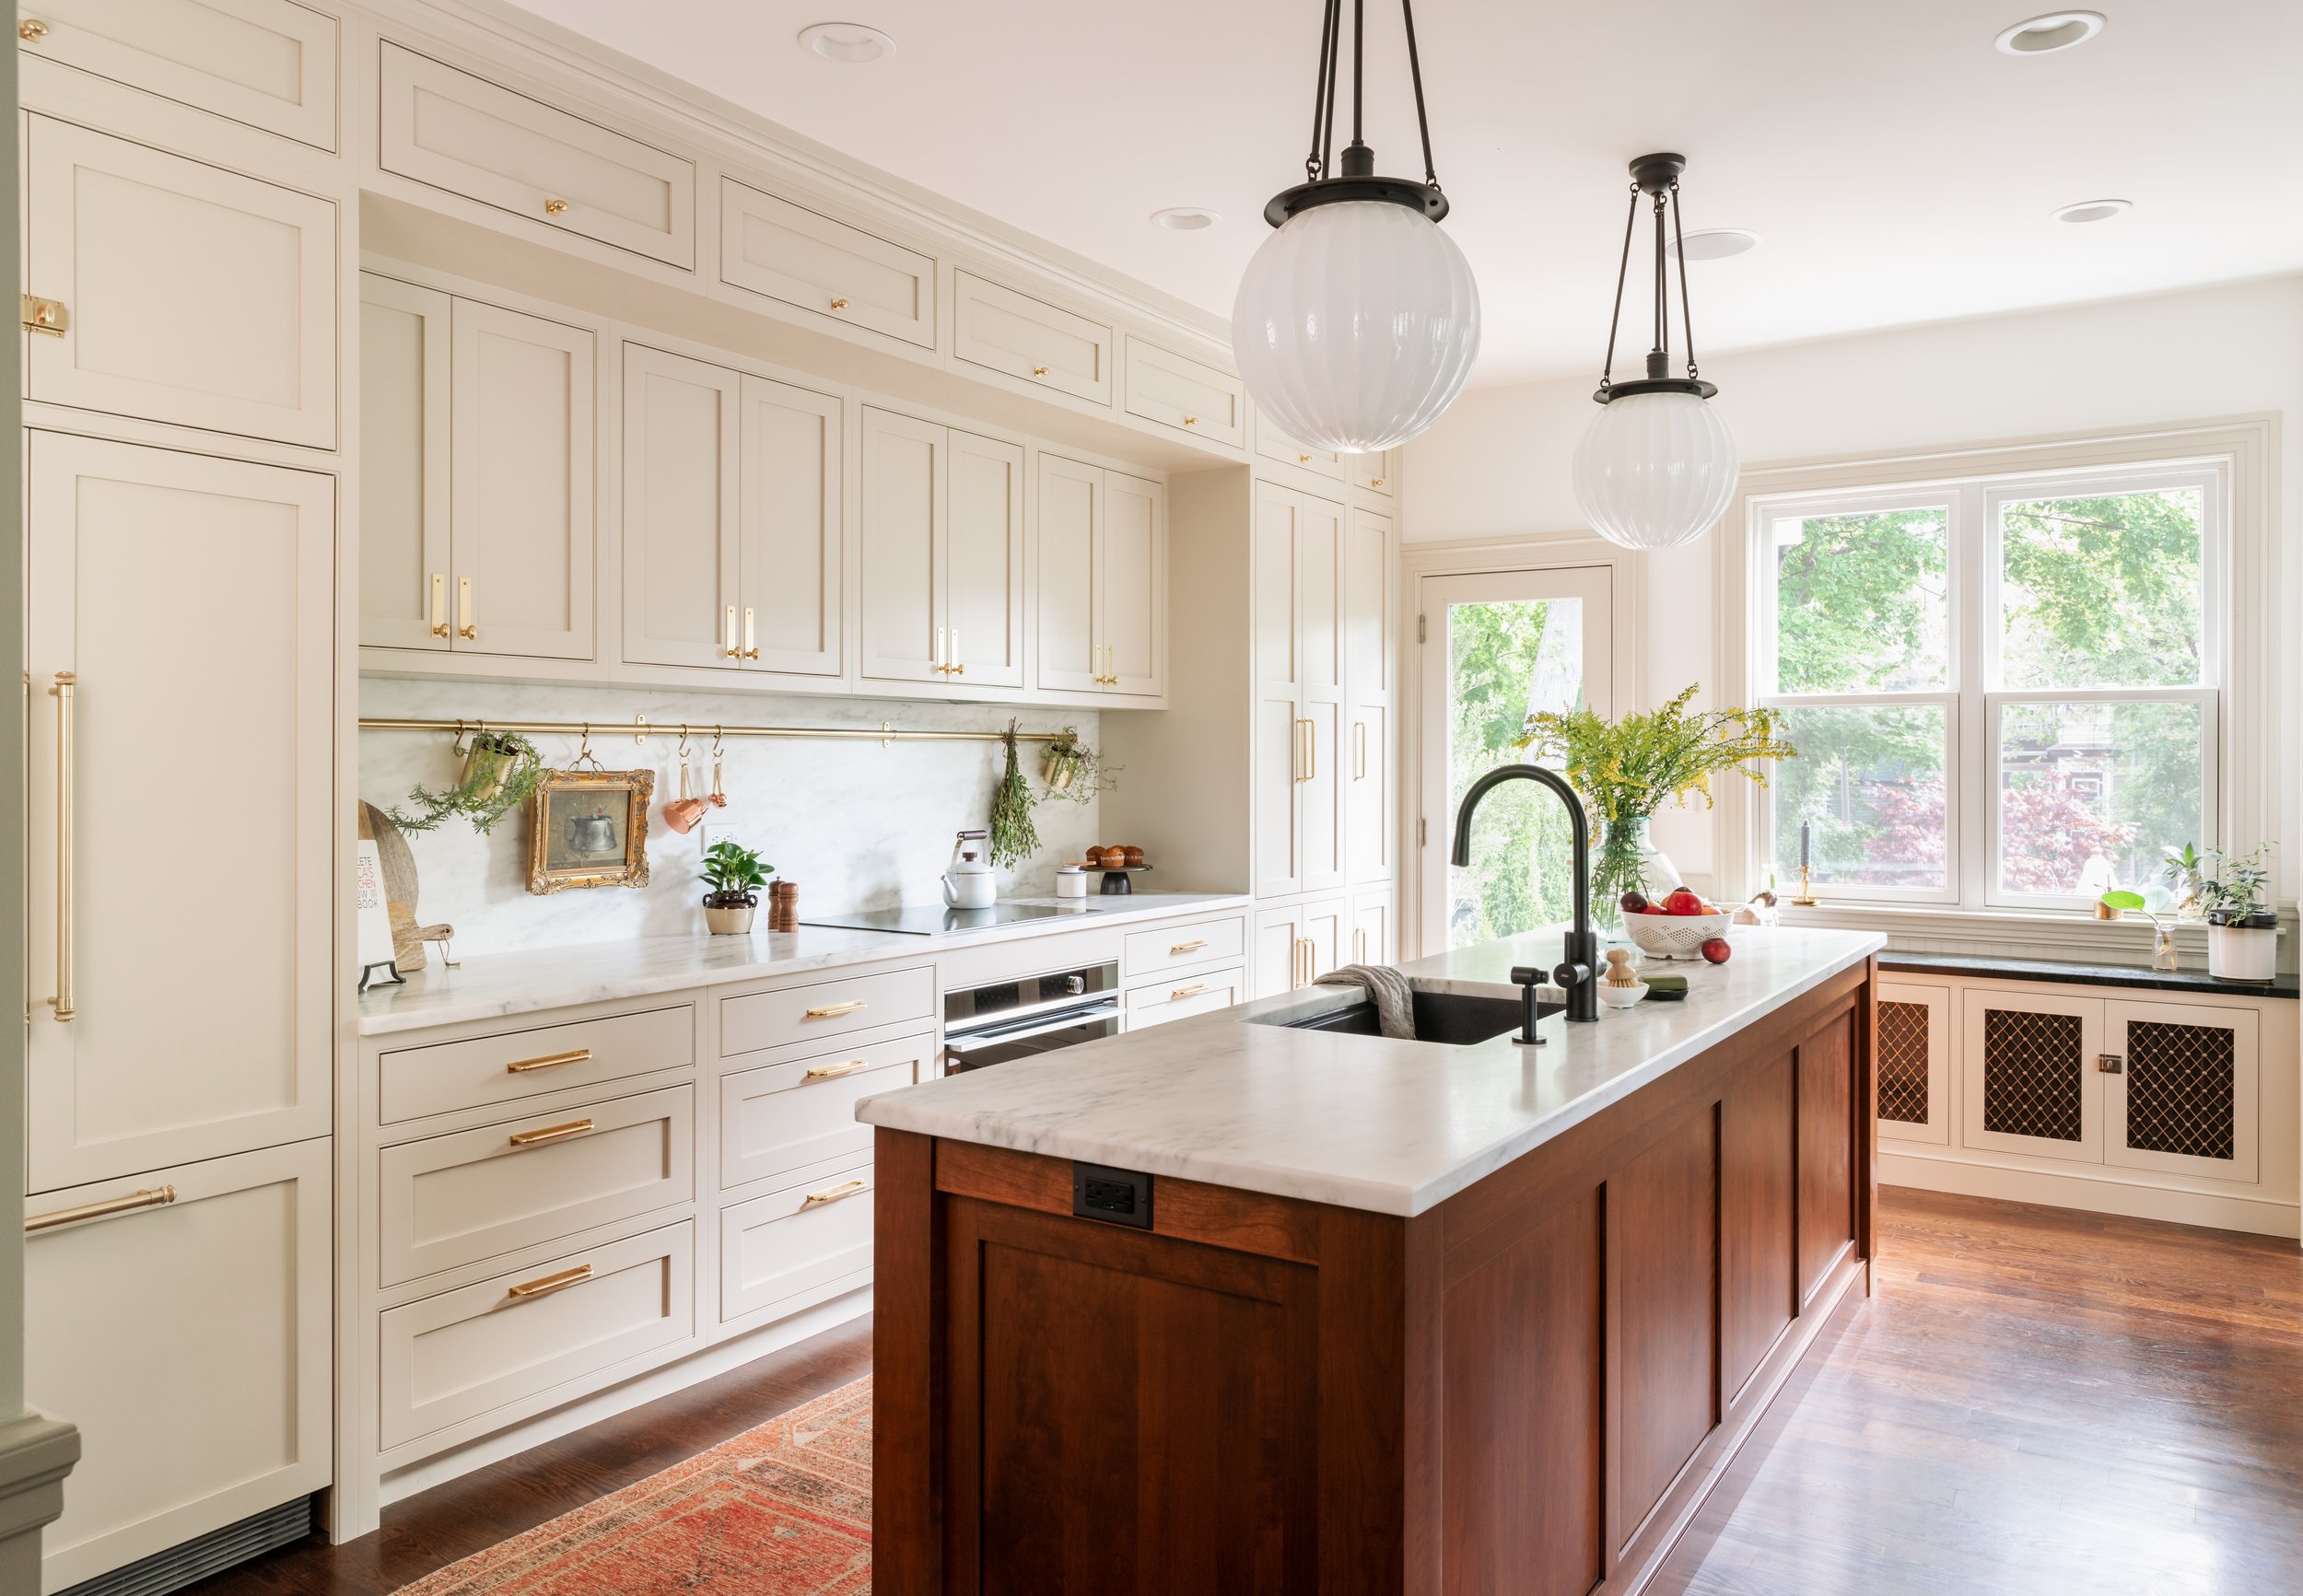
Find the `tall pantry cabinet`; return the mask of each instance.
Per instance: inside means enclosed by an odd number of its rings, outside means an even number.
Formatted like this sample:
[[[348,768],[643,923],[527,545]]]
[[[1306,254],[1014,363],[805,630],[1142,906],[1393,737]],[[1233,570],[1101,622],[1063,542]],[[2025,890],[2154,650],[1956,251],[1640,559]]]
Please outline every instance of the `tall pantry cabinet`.
[[[344,638],[337,600],[343,407],[338,342],[348,278],[350,192],[312,142],[334,130],[334,22],[301,6],[257,0],[231,7],[242,49],[221,73],[187,9],[76,7],[23,34],[24,449],[27,968],[26,1400],[79,1427],[82,1451],[43,1540],[42,1589],[70,1588],[251,1519],[300,1534],[310,1496],[332,1480],[333,1055],[338,1019],[338,850],[349,829],[336,793]]]

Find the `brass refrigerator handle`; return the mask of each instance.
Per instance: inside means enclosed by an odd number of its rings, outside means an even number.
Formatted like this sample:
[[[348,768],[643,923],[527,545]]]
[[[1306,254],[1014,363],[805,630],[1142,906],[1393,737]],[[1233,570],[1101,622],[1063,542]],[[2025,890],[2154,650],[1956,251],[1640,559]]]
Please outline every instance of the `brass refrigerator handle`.
[[[1365,779],[1366,774],[1366,724],[1363,720],[1354,721],[1355,751],[1355,761],[1354,780]]]
[[[1316,721],[1308,717],[1304,721],[1306,742],[1306,781],[1316,780]]]
[[[24,1221],[24,1233],[29,1235],[67,1225],[171,1204],[177,1200],[177,1191],[172,1183],[155,1188],[139,1190],[123,1196],[102,1200],[27,1217]]]
[[[73,954],[75,909],[74,850],[74,721],[76,673],[59,670],[49,692],[57,701],[56,757],[56,952],[55,994],[50,1000],[55,1020],[69,1021],[75,1018]]]

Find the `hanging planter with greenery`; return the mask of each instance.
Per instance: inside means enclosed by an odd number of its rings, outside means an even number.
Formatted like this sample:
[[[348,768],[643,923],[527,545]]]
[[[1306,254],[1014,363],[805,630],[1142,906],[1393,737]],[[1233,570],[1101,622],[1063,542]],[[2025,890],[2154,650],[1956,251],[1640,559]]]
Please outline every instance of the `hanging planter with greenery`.
[[[1013,869],[1041,846],[1032,817],[1034,798],[1021,765],[1015,725],[1012,720],[1003,738],[1005,755],[1004,771],[994,797],[989,821],[988,856],[993,866]]]
[[[483,730],[472,734],[462,776],[454,786],[441,792],[415,786],[408,796],[414,813],[394,808],[389,817],[403,833],[432,832],[450,816],[462,816],[482,834],[486,834],[497,821],[525,803],[535,788],[543,770],[543,756],[529,740],[516,733]]]
[[[1082,742],[1073,728],[1066,728],[1047,744],[1039,767],[1046,798],[1084,804],[1116,786],[1119,767],[1107,764],[1101,754]]]

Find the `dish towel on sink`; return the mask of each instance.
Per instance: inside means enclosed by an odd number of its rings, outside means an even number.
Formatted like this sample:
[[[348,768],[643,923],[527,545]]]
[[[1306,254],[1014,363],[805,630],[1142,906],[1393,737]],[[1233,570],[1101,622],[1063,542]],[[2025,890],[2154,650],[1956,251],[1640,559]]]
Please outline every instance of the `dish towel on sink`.
[[[1407,977],[1396,967],[1352,964],[1317,977],[1316,984],[1356,985],[1365,989],[1377,1008],[1381,1031],[1385,1037],[1412,1040],[1416,1037],[1411,986]]]

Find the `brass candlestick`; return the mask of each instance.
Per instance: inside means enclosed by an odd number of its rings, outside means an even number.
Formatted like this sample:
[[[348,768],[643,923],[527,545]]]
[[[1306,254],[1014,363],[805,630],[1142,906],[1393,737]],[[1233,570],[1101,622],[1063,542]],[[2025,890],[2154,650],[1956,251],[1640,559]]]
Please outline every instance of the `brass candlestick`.
[[[1799,891],[1789,901],[1794,906],[1816,906],[1818,902],[1811,892],[1811,868],[1809,865],[1802,863]]]

